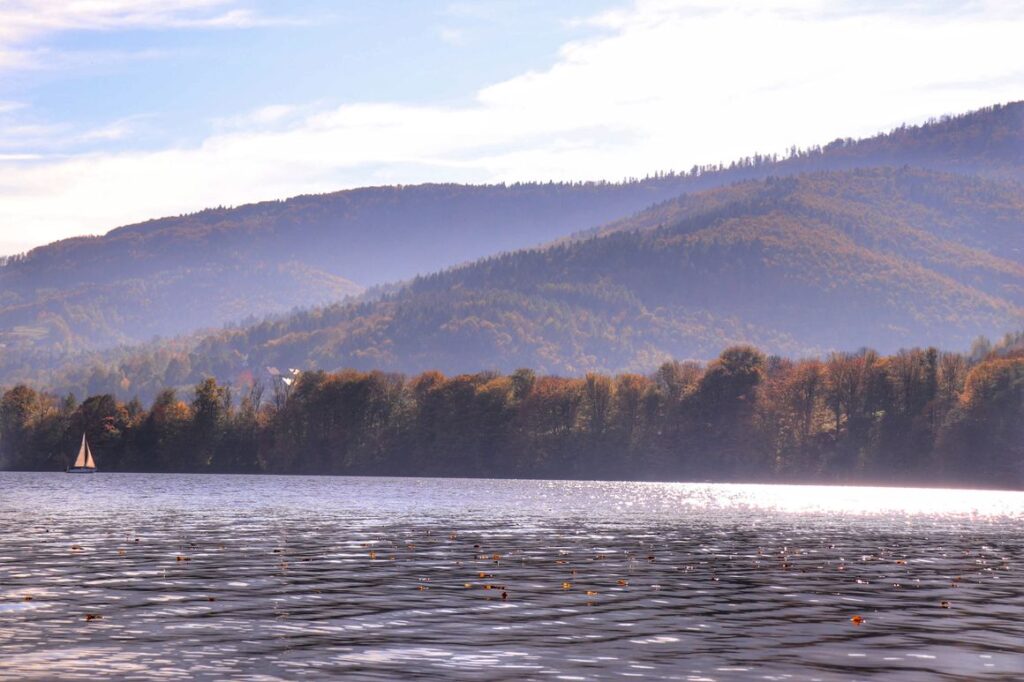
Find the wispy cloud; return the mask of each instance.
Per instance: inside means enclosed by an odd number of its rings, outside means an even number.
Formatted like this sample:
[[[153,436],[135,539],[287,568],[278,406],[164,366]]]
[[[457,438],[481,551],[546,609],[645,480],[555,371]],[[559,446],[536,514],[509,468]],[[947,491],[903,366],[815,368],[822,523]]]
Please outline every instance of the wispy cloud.
[[[466,44],[466,31],[463,29],[443,26],[438,29],[438,35],[442,42],[446,44],[458,47]]]
[[[132,28],[194,28],[249,27],[270,21],[249,10],[237,7],[236,0],[105,0],[101,2],[37,0],[14,0],[0,4],[0,41],[10,43],[24,41],[42,34],[71,30],[106,30]]]
[[[729,4],[643,0],[587,20],[599,28],[589,38],[564,44],[554,64],[481,89],[467,105],[409,105],[385,102],[356,102],[320,111],[281,103],[224,121],[199,145],[152,151],[128,151],[26,160],[0,159],[0,225],[49,238],[75,233],[94,233],[131,221],[202,208],[360,185],[392,182],[618,178],[659,170],[733,159],[757,151],[770,152],[851,135],[864,135],[909,121],[1019,98],[1024,89],[1024,54],[1017,45],[1024,32],[1024,13],[1009,16],[1001,6],[972,2],[927,12],[907,6],[890,11],[819,2],[766,2]],[[199,10],[216,17],[228,4],[195,2]]]
[[[299,20],[286,17],[270,17],[240,6],[240,0],[6,0],[0,3],[0,69],[52,67],[54,55],[59,59],[63,56],[38,44],[49,35],[70,31],[107,31],[137,29],[234,29],[295,23]],[[119,58],[138,58],[140,53],[118,54]],[[78,62],[84,57],[80,52],[73,56]]]
[[[268,128],[279,129],[283,126],[301,119],[304,112],[308,113],[310,107],[302,107],[284,104],[273,104],[264,106],[252,111],[235,116],[215,118],[212,122],[217,130],[223,132],[252,131],[270,129]]]
[[[102,125],[90,127],[79,127],[66,122],[56,123],[11,121],[0,120],[0,149],[12,153],[7,155],[8,160],[25,158],[38,159],[48,154],[57,158],[64,158],[83,147],[95,146],[95,143],[107,143],[130,138],[138,131],[139,124],[152,116],[136,115],[121,118]]]

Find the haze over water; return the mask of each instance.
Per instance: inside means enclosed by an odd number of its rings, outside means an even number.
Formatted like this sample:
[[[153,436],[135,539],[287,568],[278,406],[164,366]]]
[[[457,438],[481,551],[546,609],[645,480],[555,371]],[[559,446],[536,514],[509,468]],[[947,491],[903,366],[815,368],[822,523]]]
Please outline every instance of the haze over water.
[[[1024,492],[643,483],[183,475],[0,473],[0,678],[203,678],[298,679],[340,674],[370,678],[559,679],[918,679],[929,677],[1012,679],[1024,674]]]

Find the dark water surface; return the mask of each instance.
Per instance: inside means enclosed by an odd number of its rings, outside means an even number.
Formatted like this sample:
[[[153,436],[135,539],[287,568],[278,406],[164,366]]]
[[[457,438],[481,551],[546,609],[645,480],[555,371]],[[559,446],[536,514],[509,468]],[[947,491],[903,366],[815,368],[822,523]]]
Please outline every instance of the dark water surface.
[[[190,679],[426,678],[573,680],[580,679],[1024,679],[1024,494],[977,491],[681,484],[296,477],[0,473],[0,679],[94,679],[98,677]]]

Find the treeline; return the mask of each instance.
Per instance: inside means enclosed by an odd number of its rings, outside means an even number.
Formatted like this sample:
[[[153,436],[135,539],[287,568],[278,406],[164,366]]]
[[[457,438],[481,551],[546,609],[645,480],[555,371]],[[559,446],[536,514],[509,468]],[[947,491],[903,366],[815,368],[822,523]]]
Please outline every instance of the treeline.
[[[488,372],[447,377],[432,371],[411,378],[374,371],[302,372],[265,386],[257,381],[242,396],[208,378],[186,397],[165,389],[147,410],[139,401],[121,402],[110,395],[92,396],[83,402],[42,393],[22,385],[6,391],[0,400],[0,466],[7,469],[60,470],[68,464],[84,431],[103,471],[216,472],[759,481],[809,481],[1024,487],[1024,350],[1003,350],[976,361],[968,355],[916,349],[884,357],[870,350],[799,361],[767,356],[750,346],[735,346],[710,363],[668,362],[650,376],[589,374],[581,378],[539,376],[525,368],[506,375]]]

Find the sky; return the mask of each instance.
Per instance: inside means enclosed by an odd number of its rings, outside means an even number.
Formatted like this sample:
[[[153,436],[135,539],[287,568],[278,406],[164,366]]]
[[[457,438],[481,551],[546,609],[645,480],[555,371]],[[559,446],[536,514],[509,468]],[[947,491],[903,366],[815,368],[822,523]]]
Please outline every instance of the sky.
[[[944,2],[756,0],[723,3],[706,0],[484,0],[473,2],[307,0],[284,3],[261,0],[0,0],[0,255],[71,236],[103,233],[119,225],[206,208],[370,185],[447,181],[479,183],[525,180],[614,180],[827,142],[838,137],[859,137],[939,116],[1024,98],[1024,0]]]

